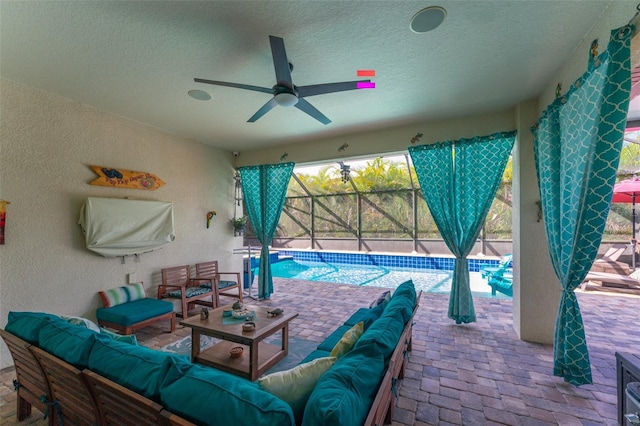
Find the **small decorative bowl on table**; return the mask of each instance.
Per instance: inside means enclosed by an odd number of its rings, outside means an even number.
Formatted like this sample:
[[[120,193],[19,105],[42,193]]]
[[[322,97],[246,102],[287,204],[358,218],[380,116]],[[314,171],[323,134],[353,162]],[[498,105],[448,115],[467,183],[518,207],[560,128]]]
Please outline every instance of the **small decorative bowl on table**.
[[[238,346],[239,347],[235,347],[231,348],[230,353],[231,358],[237,358],[242,356],[243,354],[243,348]]]
[[[246,319],[252,316],[253,315],[252,311],[251,311],[247,309],[242,309],[240,310],[234,310],[232,313],[233,318],[238,319]]]

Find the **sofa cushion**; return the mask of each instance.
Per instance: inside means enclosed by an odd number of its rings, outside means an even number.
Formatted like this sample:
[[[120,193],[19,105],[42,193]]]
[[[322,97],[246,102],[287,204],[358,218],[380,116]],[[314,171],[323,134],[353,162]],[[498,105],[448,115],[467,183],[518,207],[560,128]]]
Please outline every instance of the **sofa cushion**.
[[[330,335],[319,345],[318,345],[317,349],[323,350],[331,352],[335,346],[338,342],[343,336],[351,327],[351,326],[344,325],[339,327]]]
[[[385,305],[381,304],[373,308],[361,308],[356,311],[351,317],[344,322],[344,325],[352,326],[362,321],[364,325],[364,330],[368,329],[371,324],[380,317],[384,310]]]
[[[405,323],[410,320],[413,314],[414,304],[415,302],[405,297],[397,297],[390,301],[387,305],[385,309],[380,318],[381,319],[387,316],[395,316],[397,312],[399,314],[402,322]]]
[[[130,325],[173,311],[173,305],[171,302],[150,298],[146,298],[115,306],[110,308],[97,308],[96,314],[98,321],[104,321],[126,326]]]
[[[390,316],[382,317],[373,324],[362,336],[356,343],[356,347],[366,353],[382,353],[386,367],[397,345],[404,328],[405,324],[398,312],[395,316]]]
[[[373,308],[361,308],[356,311],[347,321],[345,321],[344,325],[352,326],[362,321],[364,326],[364,330],[367,330],[371,324],[381,316],[385,308],[385,304],[381,304]]]
[[[92,321],[86,318],[74,316],[66,315],[61,315],[60,318],[72,324],[84,327],[89,329],[95,332],[100,333],[100,327]]]
[[[309,398],[304,413],[302,426],[330,425],[335,426],[343,425],[347,426],[363,424],[373,401],[384,373],[384,361],[381,353],[368,353],[355,348],[342,358],[327,372],[320,379]]]
[[[394,310],[398,310],[402,313],[403,321],[406,323],[412,317],[417,298],[415,288],[412,280],[408,280],[400,285],[395,291],[391,299],[387,304],[381,317],[383,317]]]
[[[8,321],[5,327],[5,331],[9,332],[27,342],[39,346],[39,334],[40,330],[49,320],[52,321],[61,320],[58,316],[52,314],[37,312],[16,312],[10,311],[8,315]]]
[[[39,335],[39,347],[44,350],[81,370],[87,367],[89,355],[98,335],[99,334],[85,327],[71,324],[63,320],[48,321],[40,330]]]
[[[257,384],[222,371],[198,365],[194,365],[184,376],[161,390],[161,403],[169,411],[200,425],[233,425],[238,424],[271,426],[295,424],[293,412],[291,408],[286,402],[267,392],[260,389]]]
[[[363,330],[363,322],[359,322],[344,333],[342,337],[336,344],[332,349],[330,356],[340,358],[352,349],[358,340],[362,336]]]
[[[391,297],[391,291],[387,290],[381,293],[375,300],[370,303],[369,308],[373,308],[380,305],[385,305],[390,301]]]
[[[133,345],[138,345],[137,339],[135,334],[125,335],[121,335],[104,328],[100,328],[100,333],[114,340]]]
[[[417,296],[414,284],[412,280],[407,280],[407,281],[399,285],[393,293],[392,299],[400,296],[408,298],[411,302],[415,305],[416,298]]]
[[[329,356],[331,357],[318,358],[310,362],[300,364],[292,369],[276,372],[259,378],[257,382],[260,388],[278,397],[288,403],[292,409],[297,423],[301,423],[306,403],[316,384],[324,373],[336,362],[337,357]]]
[[[237,282],[236,281],[224,280],[219,280],[218,283],[218,289],[224,289],[230,287],[237,286]],[[211,289],[212,287],[211,282],[208,282],[201,284],[200,287]]]
[[[145,298],[146,296],[143,283],[132,283],[132,284],[98,292],[104,304],[104,307],[107,308],[119,305],[125,303]]]
[[[104,338],[96,341],[89,357],[89,369],[123,386],[157,402],[160,402],[160,393],[163,387],[169,385],[180,378],[192,365],[187,358],[141,346],[137,346],[109,339]]]
[[[305,357],[300,363],[300,364],[307,363],[316,359],[324,357],[329,357],[330,355],[330,351],[320,350],[321,349],[316,349]]]
[[[185,287],[185,298],[189,298],[197,296],[211,292],[212,289],[201,286],[196,287]],[[181,298],[181,290],[173,290],[166,293],[164,297]]]

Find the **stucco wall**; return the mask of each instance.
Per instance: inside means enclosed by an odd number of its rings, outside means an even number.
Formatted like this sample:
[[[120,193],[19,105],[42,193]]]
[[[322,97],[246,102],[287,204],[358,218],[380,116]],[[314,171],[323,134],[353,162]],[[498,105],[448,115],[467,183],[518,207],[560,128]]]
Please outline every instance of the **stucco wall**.
[[[148,293],[155,295],[161,268],[218,259],[223,270],[241,270],[242,258],[231,253],[242,244],[241,238],[234,238],[228,221],[233,215],[233,171],[230,154],[51,94],[0,79],[0,197],[11,202],[7,209],[6,244],[0,247],[0,327],[4,327],[9,311],[42,311],[95,318],[95,309],[101,306],[97,291],[126,284],[128,273],[135,273],[138,281],[144,281]],[[88,196],[171,201],[174,206],[176,240],[158,251],[142,255],[138,263],[130,256],[123,265],[121,258],[105,258],[87,250],[78,221],[80,207]],[[111,188],[88,185],[96,177],[89,164],[155,173],[167,183],[156,191]],[[0,346],[0,368],[13,364],[3,342]],[[206,229],[206,213],[212,209],[218,211],[210,228]]]

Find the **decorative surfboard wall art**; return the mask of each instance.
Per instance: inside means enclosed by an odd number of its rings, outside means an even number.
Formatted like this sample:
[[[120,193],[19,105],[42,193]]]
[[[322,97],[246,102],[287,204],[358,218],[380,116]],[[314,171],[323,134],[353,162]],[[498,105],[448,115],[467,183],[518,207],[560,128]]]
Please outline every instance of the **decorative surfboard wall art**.
[[[135,171],[111,168],[101,166],[91,165],[92,170],[100,177],[89,183],[92,185],[113,187],[134,189],[151,190],[156,190],[166,183],[156,175],[146,172]]]

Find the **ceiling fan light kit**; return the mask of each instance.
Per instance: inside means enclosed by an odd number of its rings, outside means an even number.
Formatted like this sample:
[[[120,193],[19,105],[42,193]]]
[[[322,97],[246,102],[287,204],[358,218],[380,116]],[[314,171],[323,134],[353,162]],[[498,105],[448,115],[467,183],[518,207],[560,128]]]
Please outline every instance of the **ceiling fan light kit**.
[[[275,98],[275,102],[279,105],[285,107],[290,107],[296,105],[298,101],[298,97],[294,94],[285,92],[280,92],[282,93],[277,93],[274,98]]]
[[[278,106],[289,107],[293,106],[324,124],[328,124],[332,121],[319,111],[304,98],[317,95],[358,89],[364,83],[370,83],[370,80],[364,80],[330,83],[302,86],[293,85],[291,74],[293,67],[288,60],[283,39],[275,36],[269,36],[276,78],[276,85],[271,88],[235,83],[195,78],[195,82],[242,89],[270,94],[274,96],[253,115],[247,122],[255,122],[272,109]]]

